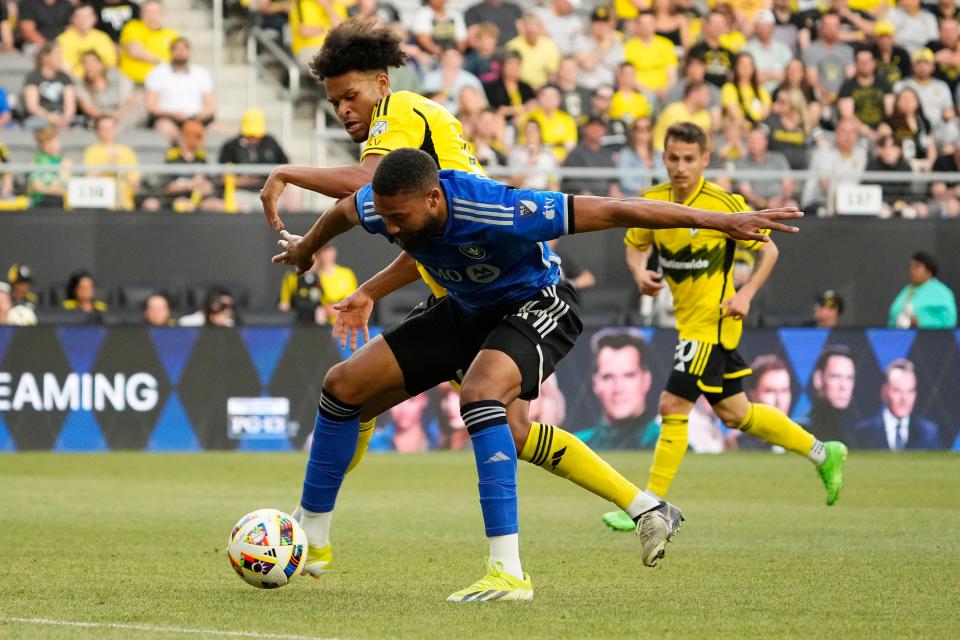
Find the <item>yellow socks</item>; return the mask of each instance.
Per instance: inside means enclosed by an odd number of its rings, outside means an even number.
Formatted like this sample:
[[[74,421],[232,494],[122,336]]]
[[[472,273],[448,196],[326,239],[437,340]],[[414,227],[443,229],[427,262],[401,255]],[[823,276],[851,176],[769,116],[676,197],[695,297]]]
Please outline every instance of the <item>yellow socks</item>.
[[[538,423],[532,423],[530,432],[522,452],[520,458],[568,480],[604,499],[614,503],[622,509],[627,509],[640,492],[638,487],[630,482],[603,460],[584,443],[571,434],[557,427]]]
[[[666,495],[686,452],[688,444],[688,415],[676,414],[662,415],[661,432],[656,445],[653,461],[649,474],[647,490],[662,498]]]
[[[362,460],[366,453],[372,436],[374,432],[374,428],[376,423],[376,417],[370,420],[359,424],[359,435],[354,455],[347,469],[347,473],[353,470]]]
[[[760,404],[751,403],[750,408],[744,420],[737,428],[758,437],[771,444],[780,446],[787,450],[806,456],[810,454],[816,440],[813,435],[808,432],[779,410],[771,406]]]

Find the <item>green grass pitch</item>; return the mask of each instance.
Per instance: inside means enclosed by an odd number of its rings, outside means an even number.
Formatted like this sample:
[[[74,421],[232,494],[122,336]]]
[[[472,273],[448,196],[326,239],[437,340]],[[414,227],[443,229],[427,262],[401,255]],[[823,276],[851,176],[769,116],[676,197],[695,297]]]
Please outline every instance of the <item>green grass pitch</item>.
[[[530,603],[453,604],[444,597],[480,577],[485,550],[471,454],[370,455],[345,484],[334,521],[335,572],[318,581],[301,579],[280,590],[260,591],[243,584],[231,571],[223,548],[230,528],[247,511],[266,506],[293,510],[305,461],[303,454],[225,454],[158,455],[115,453],[103,455],[16,454],[0,456],[0,503],[10,552],[0,584],[0,639],[101,638],[111,639],[228,637],[223,632],[335,638],[741,638],[957,638],[960,632],[960,459],[954,454],[851,454],[846,490],[837,506],[826,508],[820,483],[809,463],[796,457],[757,453],[687,457],[670,496],[688,517],[660,569],[643,568],[636,537],[605,530],[598,517],[609,505],[565,481],[521,462],[521,546],[525,569],[532,575],[537,597]],[[609,454],[606,458],[634,479],[645,478],[650,452]],[[143,626],[135,628],[62,626],[24,621],[37,620]]]

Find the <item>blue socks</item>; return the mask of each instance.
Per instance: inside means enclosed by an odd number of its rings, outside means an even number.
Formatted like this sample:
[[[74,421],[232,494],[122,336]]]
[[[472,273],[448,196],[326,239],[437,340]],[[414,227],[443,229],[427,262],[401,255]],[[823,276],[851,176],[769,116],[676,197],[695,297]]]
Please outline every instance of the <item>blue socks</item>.
[[[329,512],[333,510],[337,495],[348,467],[354,455],[358,439],[360,407],[342,402],[324,389],[321,394],[310,453],[303,485],[301,504],[307,510],[318,513]]]
[[[517,464],[515,444],[507,423],[504,403],[486,399],[461,406],[461,413],[471,438],[478,472],[480,501],[487,537],[518,534]]]

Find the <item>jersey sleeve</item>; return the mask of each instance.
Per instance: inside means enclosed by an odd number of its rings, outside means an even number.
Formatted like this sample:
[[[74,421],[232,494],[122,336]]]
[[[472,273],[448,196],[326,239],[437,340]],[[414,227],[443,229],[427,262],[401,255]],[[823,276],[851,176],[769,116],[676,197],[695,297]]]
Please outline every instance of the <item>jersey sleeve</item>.
[[[499,228],[509,231],[512,236],[531,241],[544,241],[558,238],[562,236],[574,233],[574,196],[565,193],[533,190],[511,190],[513,197],[513,223]]]
[[[371,120],[368,138],[361,157],[361,162],[367,155],[385,155],[397,148],[419,148],[424,139],[426,123],[424,119],[414,111],[414,106],[407,101],[402,94],[393,94],[382,99],[378,105]]]
[[[356,209],[361,226],[369,233],[383,235],[389,237],[381,217],[375,213],[372,185],[368,183],[355,193],[354,200]]]
[[[636,227],[628,230],[625,235],[624,240],[625,245],[636,249],[642,251],[646,249],[652,245],[654,241],[654,234],[652,229]]]

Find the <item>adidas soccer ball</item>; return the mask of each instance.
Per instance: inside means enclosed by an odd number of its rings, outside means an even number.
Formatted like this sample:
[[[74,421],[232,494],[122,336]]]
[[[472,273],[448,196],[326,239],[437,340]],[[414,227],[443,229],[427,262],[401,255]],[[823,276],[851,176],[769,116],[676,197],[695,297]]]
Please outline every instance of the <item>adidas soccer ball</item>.
[[[298,573],[307,547],[306,535],[297,521],[290,515],[274,509],[260,509],[243,516],[232,530],[228,541],[227,552],[233,570],[247,583],[257,588],[270,589],[284,586]]]

